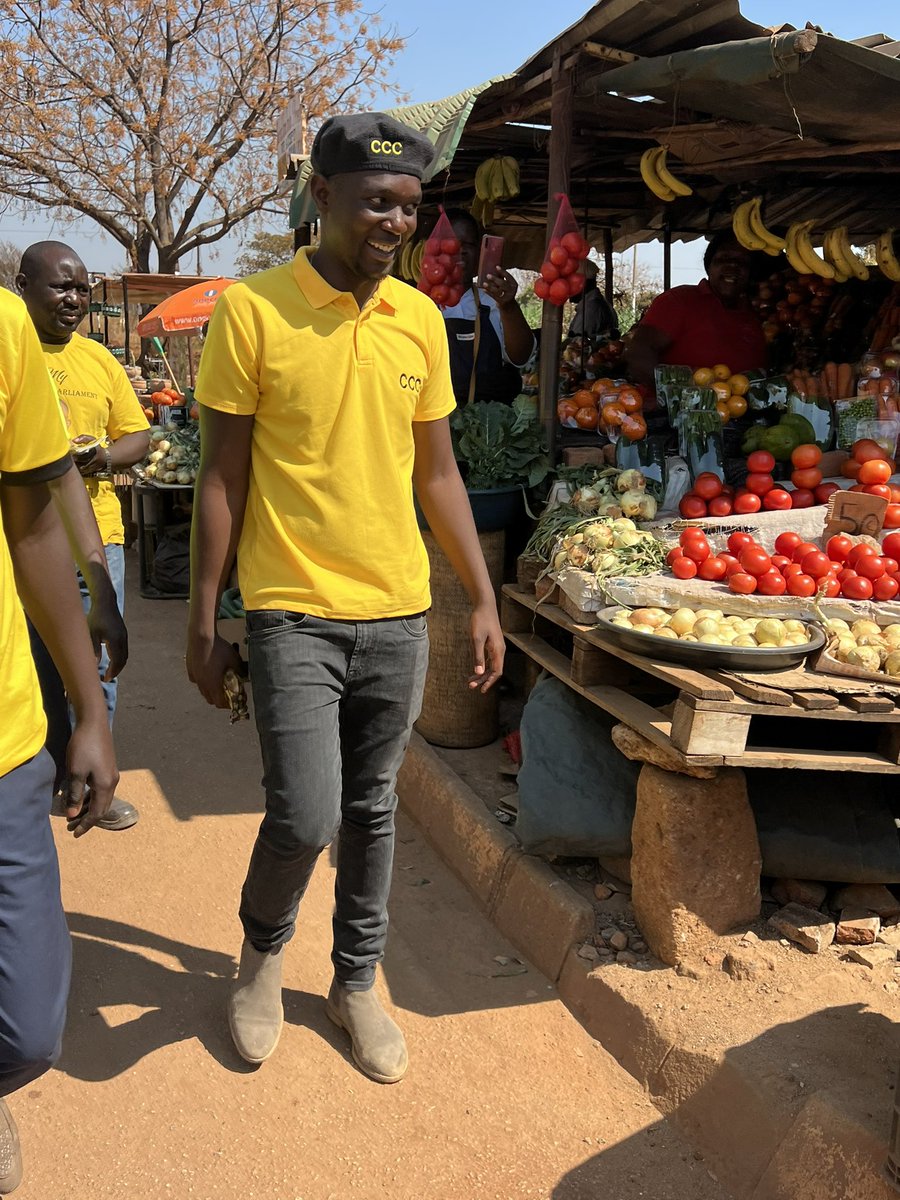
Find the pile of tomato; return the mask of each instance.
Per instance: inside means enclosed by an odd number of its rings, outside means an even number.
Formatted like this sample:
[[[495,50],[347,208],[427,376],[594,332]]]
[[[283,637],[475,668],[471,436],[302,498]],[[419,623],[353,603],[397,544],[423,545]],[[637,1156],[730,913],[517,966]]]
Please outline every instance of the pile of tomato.
[[[733,515],[804,508],[826,503],[831,494],[841,489],[835,483],[822,483],[823,476],[818,466],[823,452],[814,444],[805,444],[796,447],[792,453],[792,490],[777,486],[772,473],[775,467],[775,459],[769,452],[761,450],[752,452],[747,459],[748,474],[743,487],[736,489],[726,486],[714,472],[705,472],[697,477],[692,488],[682,499],[679,506],[680,514],[687,519],[698,519],[705,516],[723,517]]]
[[[771,555],[747,532],[733,532],[727,540],[728,552],[714,553],[702,528],[690,527],[681,534],[679,545],[669,552],[667,561],[675,577],[684,580],[695,578],[726,584],[733,593],[807,598],[819,595],[829,598],[842,597],[849,600],[894,600],[900,593],[900,533],[890,533],[883,541],[880,555],[876,548],[866,543],[855,543],[846,535],[835,535],[828,540],[824,550],[791,531],[781,533],[775,541],[775,553]]]
[[[580,264],[588,255],[591,245],[576,231],[568,231],[560,238],[551,239],[546,258],[541,267],[539,276],[534,285],[534,293],[540,298],[560,307],[581,292],[584,286],[584,276],[578,270]]]
[[[887,458],[881,446],[872,439],[861,439],[853,445],[849,457],[841,468],[842,476],[855,480],[849,490],[878,496],[888,501],[888,505],[883,522],[884,527],[891,529],[900,527],[900,486],[888,483],[898,467],[894,461]]]
[[[452,307],[460,302],[464,289],[462,278],[462,263],[460,255],[461,248],[459,240],[454,236],[437,236],[433,235],[426,241],[418,285],[418,289],[428,295],[440,307]]]
[[[590,430],[597,429],[606,434],[622,435],[633,441],[642,440],[647,434],[647,424],[642,412],[644,400],[642,392],[637,386],[626,383],[618,383],[608,378],[601,378],[593,381],[589,388],[581,388],[571,396],[560,400],[557,406],[558,420],[565,426]]]

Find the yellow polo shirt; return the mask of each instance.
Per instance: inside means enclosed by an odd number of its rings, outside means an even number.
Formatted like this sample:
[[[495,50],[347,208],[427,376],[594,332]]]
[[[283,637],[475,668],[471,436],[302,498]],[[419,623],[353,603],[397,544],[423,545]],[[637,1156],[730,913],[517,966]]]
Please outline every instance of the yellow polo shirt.
[[[114,441],[126,434],[145,431],[149,425],[132,386],[123,368],[106,347],[75,332],[66,344],[41,344],[49,372],[56,386],[70,438],[84,434]],[[124,530],[120,503],[112,481],[84,478],[104,545],[124,543]]]
[[[58,477],[72,468],[66,435],[61,421],[57,399],[45,367],[37,337],[23,302],[5,289],[0,289],[0,476],[4,486],[25,485]],[[5,775],[37,754],[46,739],[46,723],[23,610],[18,598],[8,543],[0,520],[0,677],[3,699],[0,727],[0,776]]]
[[[206,336],[195,392],[200,404],[226,413],[254,415],[250,486],[238,556],[239,583],[246,609],[288,609],[334,619],[363,620],[409,615],[429,608],[429,566],[413,507],[414,422],[444,419],[454,408],[446,333],[440,312],[431,300],[407,284],[386,277],[361,312],[353,295],[334,290],[311,265],[306,247],[291,262],[232,285],[217,302]]]

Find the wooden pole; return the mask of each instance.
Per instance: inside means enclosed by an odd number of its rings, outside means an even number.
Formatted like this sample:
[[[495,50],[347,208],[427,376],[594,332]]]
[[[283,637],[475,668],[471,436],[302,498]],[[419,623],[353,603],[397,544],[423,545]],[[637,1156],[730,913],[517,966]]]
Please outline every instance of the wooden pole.
[[[663,248],[664,252],[663,269],[663,287],[664,291],[668,291],[671,287],[671,226],[667,220],[664,225]]]
[[[123,303],[124,333],[124,347],[123,364],[132,362],[130,344],[130,323],[128,303],[128,286],[124,275],[122,279]]]
[[[560,205],[556,198],[557,193],[567,193],[570,185],[570,168],[573,133],[573,100],[571,71],[563,68],[561,55],[558,51],[554,57],[552,73],[551,126],[549,145],[547,235],[548,240]],[[541,329],[539,386],[540,392],[540,416],[552,461],[556,460],[556,443],[558,424],[556,409],[560,361],[563,307],[544,302]]]
[[[614,272],[613,249],[613,235],[611,227],[606,227],[604,231],[604,245],[605,295],[608,302],[612,305],[614,304]]]

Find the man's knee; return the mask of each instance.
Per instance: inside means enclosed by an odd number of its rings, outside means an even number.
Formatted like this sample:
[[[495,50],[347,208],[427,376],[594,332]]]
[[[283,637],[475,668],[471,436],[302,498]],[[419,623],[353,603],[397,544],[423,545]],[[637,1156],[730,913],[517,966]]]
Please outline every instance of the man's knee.
[[[62,1021],[48,1021],[45,1027],[25,1030],[13,1038],[0,1038],[0,1095],[6,1095],[32,1082],[52,1068],[58,1059],[61,1051]]]

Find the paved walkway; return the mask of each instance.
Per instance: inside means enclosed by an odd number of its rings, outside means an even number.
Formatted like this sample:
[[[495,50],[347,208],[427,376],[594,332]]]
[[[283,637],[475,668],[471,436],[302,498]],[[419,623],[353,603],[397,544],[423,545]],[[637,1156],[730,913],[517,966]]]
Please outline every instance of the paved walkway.
[[[512,1200],[521,1196],[573,1200],[728,1200],[627,1074],[582,1030],[537,971],[522,964],[410,823],[401,820],[396,860],[389,951],[379,986],[397,1012],[410,1044],[411,1068],[403,1083],[388,1088],[368,1081],[352,1064],[343,1035],[324,1017],[323,997],[328,988],[332,868],[324,858],[315,875],[286,965],[286,1027],[275,1057],[255,1071],[232,1050],[223,1012],[240,940],[236,902],[262,803],[255,731],[207,708],[183,677],[184,602],[141,600],[132,586],[128,608],[133,657],[124,677],[117,733],[123,795],[141,807],[141,823],[120,835],[94,831],[76,844],[55,821],[76,956],[65,1052],[58,1070],[12,1098],[27,1157],[21,1200],[345,1200]]]

